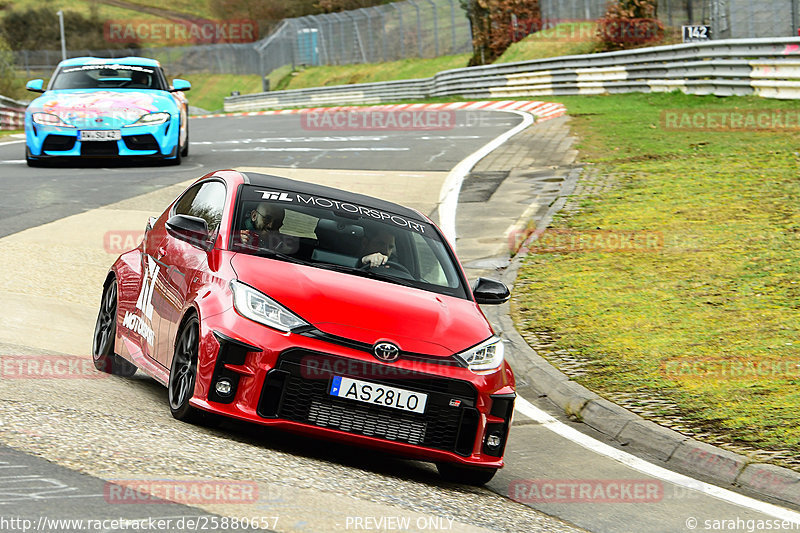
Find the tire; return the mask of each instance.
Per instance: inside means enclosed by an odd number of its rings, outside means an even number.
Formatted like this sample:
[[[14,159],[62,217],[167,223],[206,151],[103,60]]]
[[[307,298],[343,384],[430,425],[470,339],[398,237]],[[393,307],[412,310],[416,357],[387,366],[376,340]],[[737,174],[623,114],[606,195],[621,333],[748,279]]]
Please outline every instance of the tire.
[[[165,159],[165,163],[170,166],[176,166],[181,165],[182,161],[181,150],[179,143],[175,147],[175,157],[170,159]]]
[[[92,351],[94,364],[97,369],[103,372],[124,377],[134,376],[138,368],[128,361],[114,353],[114,348],[116,332],[117,296],[116,280],[112,280],[104,290],[93,337],[93,346]]]
[[[192,316],[183,325],[177,338],[175,349],[170,370],[168,385],[168,395],[170,410],[175,419],[190,423],[200,423],[203,419],[203,411],[191,406],[189,401],[193,395],[196,380],[199,345],[199,322],[197,316]]]
[[[187,117],[186,134],[186,138],[184,147],[180,150],[180,155],[183,157],[187,157],[189,154],[189,136],[188,115],[188,110],[187,113]]]
[[[437,468],[440,475],[444,480],[457,483],[477,486],[481,486],[489,482],[497,472],[497,468],[488,468],[466,467],[449,463],[437,463]]]

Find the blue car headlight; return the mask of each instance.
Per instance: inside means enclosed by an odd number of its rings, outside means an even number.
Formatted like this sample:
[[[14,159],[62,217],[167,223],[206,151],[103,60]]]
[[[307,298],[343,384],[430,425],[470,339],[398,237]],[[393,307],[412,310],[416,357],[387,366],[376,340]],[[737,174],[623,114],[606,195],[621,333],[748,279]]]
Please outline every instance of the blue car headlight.
[[[54,114],[41,112],[37,112],[32,114],[32,120],[35,124],[51,126],[69,127],[74,128],[74,126],[66,123],[58,116]]]
[[[170,114],[165,112],[158,112],[154,113],[148,113],[143,115],[135,122],[126,126],[158,125],[167,122],[170,118]]]

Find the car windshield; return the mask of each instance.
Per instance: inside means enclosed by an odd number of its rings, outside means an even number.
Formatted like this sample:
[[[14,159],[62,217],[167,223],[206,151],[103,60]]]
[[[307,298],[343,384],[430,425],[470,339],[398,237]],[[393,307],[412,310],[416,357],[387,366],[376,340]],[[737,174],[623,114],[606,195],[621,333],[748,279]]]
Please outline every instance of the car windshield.
[[[238,252],[305,264],[315,267],[335,270],[356,276],[363,276],[461,298],[468,298],[463,280],[452,253],[442,240],[440,233],[428,222],[365,205],[318,196],[245,185],[239,194],[230,248]]]
[[[133,65],[112,64],[114,65],[85,65],[65,67],[58,71],[51,87],[52,90],[76,89],[163,89],[162,81],[157,69],[149,67]]]

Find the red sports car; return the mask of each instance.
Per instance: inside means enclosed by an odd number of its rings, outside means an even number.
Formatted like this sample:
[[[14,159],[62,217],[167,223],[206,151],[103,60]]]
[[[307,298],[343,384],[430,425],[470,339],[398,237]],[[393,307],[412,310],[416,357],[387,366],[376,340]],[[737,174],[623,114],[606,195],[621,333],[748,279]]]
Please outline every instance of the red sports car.
[[[501,466],[515,399],[513,372],[504,359],[503,343],[495,334],[477,304],[503,303],[510,294],[501,282],[481,278],[470,288],[457,258],[437,227],[424,214],[383,200],[280,177],[224,170],[204,175],[176,199],[158,219],[150,218],[141,245],[117,258],[106,279],[92,347],[97,369],[119,375],[131,375],[140,369],[168,387],[169,406],[176,419],[199,423],[210,413],[379,449],[416,459],[436,462],[442,477],[476,485],[487,482]]]

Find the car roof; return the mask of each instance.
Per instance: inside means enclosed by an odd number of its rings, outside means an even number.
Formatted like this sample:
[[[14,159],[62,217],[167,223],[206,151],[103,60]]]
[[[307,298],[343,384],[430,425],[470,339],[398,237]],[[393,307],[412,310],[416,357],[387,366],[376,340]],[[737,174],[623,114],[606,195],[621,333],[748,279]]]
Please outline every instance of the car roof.
[[[86,56],[67,59],[60,62],[58,66],[76,66],[89,64],[108,65],[120,64],[141,66],[156,67],[160,67],[160,63],[156,60],[148,58],[131,56],[127,57],[113,58],[102,58]]]
[[[274,188],[297,193],[323,196],[328,198],[382,210],[400,215],[410,219],[426,223],[430,222],[426,217],[417,211],[392,202],[373,197],[316,184],[272,175],[248,172],[241,172],[244,179],[245,184]]]

